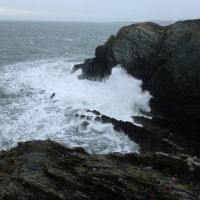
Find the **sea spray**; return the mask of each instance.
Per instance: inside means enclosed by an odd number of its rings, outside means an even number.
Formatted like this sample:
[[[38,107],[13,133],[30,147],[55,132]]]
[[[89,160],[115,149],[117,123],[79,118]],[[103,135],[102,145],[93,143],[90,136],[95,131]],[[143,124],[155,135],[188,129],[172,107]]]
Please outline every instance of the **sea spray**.
[[[55,59],[53,60],[41,60],[32,62],[28,62],[7,66],[1,67],[0,80],[1,85],[0,92],[5,96],[1,95],[0,110],[0,149],[7,149],[15,146],[18,142],[30,140],[43,140],[49,138],[70,147],[80,146],[85,148],[88,152],[101,154],[113,152],[138,152],[138,146],[125,135],[114,131],[112,124],[102,124],[93,120],[88,121],[89,125],[85,128],[81,125],[86,119],[75,118],[75,114],[86,114],[87,109],[100,111],[101,113],[120,120],[132,121],[131,116],[140,114],[140,110],[149,111],[148,103],[151,97],[148,92],[142,92],[141,87],[141,81],[137,80],[130,76],[119,66],[113,69],[112,74],[107,80],[101,82],[99,81],[93,82],[86,80],[80,80],[76,77],[82,72],[78,71],[73,75],[70,72],[74,63],[70,63],[67,59]],[[56,94],[54,98],[50,99],[52,93]]]

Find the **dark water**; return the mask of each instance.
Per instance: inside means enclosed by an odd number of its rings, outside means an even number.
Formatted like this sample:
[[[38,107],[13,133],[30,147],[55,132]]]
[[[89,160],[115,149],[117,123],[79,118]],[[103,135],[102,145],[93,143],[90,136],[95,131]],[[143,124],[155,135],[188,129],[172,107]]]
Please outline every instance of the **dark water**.
[[[118,30],[122,27],[132,23],[80,23],[58,22],[16,22],[0,21],[0,66],[14,63],[19,62],[31,60],[45,59],[59,57],[69,57],[73,58],[77,61],[81,61],[86,58],[90,57],[94,55],[94,51],[97,46],[104,43],[108,38],[111,34],[116,34]],[[172,22],[158,22],[164,26]]]
[[[0,66],[14,63],[18,62],[59,57],[70,57],[76,59],[76,61],[82,61],[83,59],[94,55],[94,51],[95,47],[99,45],[104,43],[111,34],[116,34],[120,27],[126,25],[126,23],[85,23],[49,22],[0,22]]]

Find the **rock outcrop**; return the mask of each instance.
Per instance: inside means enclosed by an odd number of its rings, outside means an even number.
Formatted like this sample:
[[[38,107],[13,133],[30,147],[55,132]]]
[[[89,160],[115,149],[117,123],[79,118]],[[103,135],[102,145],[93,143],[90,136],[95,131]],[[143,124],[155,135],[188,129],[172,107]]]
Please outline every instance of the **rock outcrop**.
[[[138,200],[145,199],[164,200],[177,199],[181,200],[198,199],[200,194],[199,188],[200,172],[199,161],[195,158],[189,157],[182,155],[174,157],[161,153],[140,156],[136,154],[131,154],[123,155],[118,153],[107,155],[90,155],[81,148],[68,149],[54,142],[49,141],[38,141],[21,143],[15,148],[7,152],[0,152],[0,199],[9,200],[29,200],[36,199],[47,200],[82,199],[93,200],[97,199],[106,200],[110,199],[123,200],[130,200],[134,199]]]
[[[152,23],[143,23],[135,24],[130,26],[124,27],[118,32],[116,36],[111,36],[104,45],[97,47],[96,51],[95,58],[86,60],[84,64],[78,66],[82,69],[82,78],[97,79],[101,79],[110,74],[112,68],[118,64],[120,64],[133,76],[143,80],[143,88],[150,91],[154,98],[152,102],[152,110],[157,116],[159,115],[166,119],[172,119],[186,123],[198,125],[200,122],[200,20],[190,20],[186,21],[181,21],[165,27]],[[76,70],[77,66],[73,68]]]
[[[95,110],[91,111],[92,110],[87,110],[87,115],[80,115],[76,114],[75,117],[82,119],[80,120],[85,120],[82,125],[86,128],[89,124],[91,119],[101,123],[108,123],[112,124],[115,131],[122,132],[126,134],[132,140],[138,144],[140,148],[139,152],[140,154],[162,152],[167,153],[171,155],[184,154],[188,154],[194,156],[200,157],[200,150],[199,148],[200,144],[200,140],[199,136],[200,128],[186,125],[182,124],[178,124],[172,121],[163,120],[156,118],[150,119],[143,117],[133,117],[135,122],[143,125],[143,127],[137,126],[133,123],[126,121],[118,120],[105,115],[103,115],[99,112]],[[92,117],[91,114],[96,115],[96,117]]]

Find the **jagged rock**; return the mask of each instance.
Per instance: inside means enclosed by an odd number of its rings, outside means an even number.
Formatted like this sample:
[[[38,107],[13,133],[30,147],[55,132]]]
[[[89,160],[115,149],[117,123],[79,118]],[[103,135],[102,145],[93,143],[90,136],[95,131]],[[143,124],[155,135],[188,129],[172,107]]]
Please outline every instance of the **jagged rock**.
[[[111,36],[105,44],[96,48],[96,57],[84,63],[82,69],[84,78],[88,78],[92,80],[101,79],[111,73],[111,69],[118,64],[121,64],[129,73],[135,77],[143,80],[143,88],[149,90],[155,99],[151,102],[152,113],[158,117],[162,117],[166,119],[183,120],[187,123],[196,125],[200,124],[200,55],[200,20],[195,20],[181,21],[169,26],[163,27],[153,23],[140,23],[124,27],[118,32],[116,36]]]
[[[171,121],[163,120],[154,118],[150,119],[143,117],[133,117],[135,122],[143,125],[143,127],[137,126],[131,122],[119,120],[103,115],[99,112],[95,110],[91,111],[87,109],[88,116],[84,116],[84,119],[88,119],[88,124],[90,120],[94,120],[100,123],[110,123],[113,125],[113,129],[116,131],[125,133],[128,137],[139,145],[140,149],[140,153],[159,152],[157,151],[168,153],[174,155],[180,154],[180,153],[184,154],[188,154],[194,156],[200,156],[200,150],[199,148],[200,144],[200,140],[196,139],[199,133],[200,129],[196,129],[196,127],[185,127],[184,124],[178,124]],[[96,117],[91,117],[89,113],[96,115]],[[81,118],[82,115],[75,114],[77,115],[75,116]],[[190,134],[187,133],[190,131]]]
[[[122,64],[125,69],[130,73],[135,75],[136,70],[139,69],[149,62],[157,55],[161,48],[165,34],[165,28],[156,24],[148,22],[149,23],[142,23],[134,24],[130,26],[124,27],[118,32],[116,36],[111,36],[105,44],[97,47],[95,53],[95,58],[85,60],[84,64],[75,65],[72,71],[75,71],[81,67],[83,71],[83,75],[88,78],[93,77],[99,77],[100,73],[99,72],[100,70],[104,71],[105,69],[105,74],[109,74],[111,72],[111,68],[118,64]],[[92,74],[91,71],[95,71]]]
[[[189,126],[186,124],[181,122],[177,122],[160,119],[158,118],[154,118],[150,119],[142,117],[134,117],[134,121],[138,123],[143,125],[143,127],[146,131],[150,132],[152,136],[152,140],[154,140],[153,137],[155,137],[159,139],[161,141],[157,143],[160,144],[160,149],[156,149],[156,151],[161,151],[171,153],[175,153],[176,150],[177,152],[178,153],[185,153],[193,155],[197,155],[200,156],[200,151],[199,147],[200,143],[199,132],[200,132],[200,128],[195,126]],[[146,141],[151,140],[149,137]],[[155,147],[159,145],[155,145]]]
[[[197,200],[200,194],[199,187],[199,165],[191,172],[188,167],[187,161],[182,160],[180,157],[171,157],[165,154],[159,153],[151,155],[140,156],[135,154],[131,154],[123,155],[118,153],[107,155],[90,155],[81,148],[68,149],[54,142],[49,141],[39,141],[20,143],[19,146],[7,152],[0,152],[0,199],[12,200],[53,199],[61,200],[68,199],[89,199],[93,200],[97,199],[106,200],[112,199],[121,200],[130,200],[134,199],[138,200],[145,199],[165,200],[174,199],[184,200],[193,199]],[[183,178],[183,172],[185,175]]]
[[[147,71],[151,71],[149,76],[146,76],[144,79],[146,89],[150,90],[152,95],[157,99],[159,107],[165,107],[168,112],[173,118],[186,121],[186,123],[190,123],[198,125],[200,121],[200,62],[199,64],[200,56],[200,20],[191,20],[189,21],[178,22],[166,28],[165,39],[159,54],[157,56],[151,63],[144,68],[143,72]]]
[[[130,26],[124,27],[117,33],[116,37],[112,41],[112,48],[109,48],[108,51],[111,51],[113,56],[114,56],[116,63],[121,64],[127,71],[128,72],[133,75],[136,76],[138,70],[141,70],[142,67],[150,62],[157,55],[161,48],[165,34],[165,29],[162,27],[156,24],[152,23],[140,23],[138,24],[134,24]]]
[[[81,68],[82,70],[82,74],[77,78],[82,79],[97,80],[101,80],[106,77],[110,75],[111,73],[111,69],[112,68],[108,69],[106,64],[104,58],[96,58],[96,57],[92,59],[86,59],[83,64],[79,64],[74,66],[72,70],[72,73]]]

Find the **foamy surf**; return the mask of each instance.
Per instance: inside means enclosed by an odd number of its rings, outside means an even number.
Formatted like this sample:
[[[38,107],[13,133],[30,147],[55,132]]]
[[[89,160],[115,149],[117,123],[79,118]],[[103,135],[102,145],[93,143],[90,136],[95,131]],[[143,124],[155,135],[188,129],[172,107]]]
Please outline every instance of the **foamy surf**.
[[[131,116],[140,114],[140,110],[149,111],[148,103],[151,97],[148,92],[142,92],[141,87],[141,81],[137,80],[130,76],[119,66],[113,69],[112,75],[107,80],[100,82],[93,82],[86,80],[78,80],[76,76],[82,72],[78,71],[74,74],[70,73],[74,63],[68,61],[63,59],[58,60],[43,60],[23,63],[2,67],[0,70],[0,93],[3,98],[0,104],[0,149],[6,149],[10,148],[22,141],[51,139],[61,143],[68,147],[75,147],[79,146],[84,147],[89,153],[98,153],[103,154],[113,152],[120,152],[124,153],[133,152],[138,152],[139,147],[124,134],[114,131],[112,124],[102,124],[93,120],[88,121],[89,125],[86,127],[82,126],[83,122],[88,120],[75,117],[78,114],[86,114],[86,109],[97,110],[101,113],[120,120],[132,121]],[[56,94],[54,99],[50,99],[50,96],[54,91]]]

